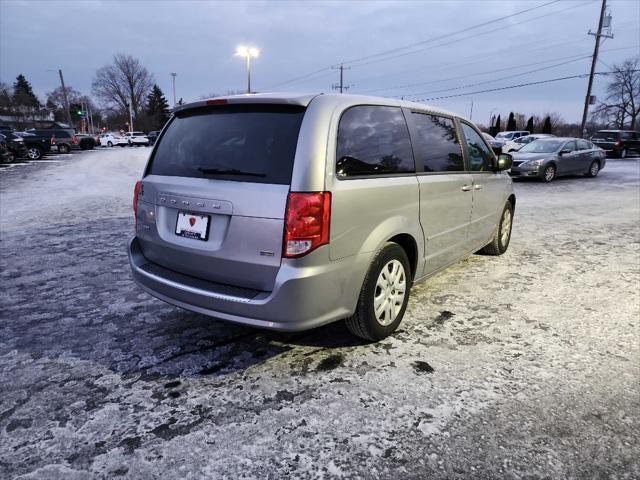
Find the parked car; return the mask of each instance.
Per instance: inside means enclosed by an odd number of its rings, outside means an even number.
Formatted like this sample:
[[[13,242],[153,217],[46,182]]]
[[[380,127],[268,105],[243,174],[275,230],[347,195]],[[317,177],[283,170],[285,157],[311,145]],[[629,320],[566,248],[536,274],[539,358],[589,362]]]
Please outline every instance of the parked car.
[[[505,153],[507,153],[519,150],[521,147],[531,142],[540,138],[555,137],[555,135],[549,134],[533,134],[516,138],[516,139],[508,141],[503,145],[502,150]]]
[[[0,163],[13,163],[14,159],[13,153],[10,151],[6,142],[6,136],[0,132]]]
[[[52,136],[50,135],[38,135],[32,131],[26,132],[13,132],[22,139],[27,150],[26,155],[27,158],[33,160],[37,160],[43,157],[43,155],[51,151],[52,142],[51,144]]]
[[[23,139],[15,133],[7,131],[4,131],[2,134],[7,147],[10,152],[12,156],[11,162],[18,158],[25,157],[27,156],[27,149]]]
[[[128,140],[121,135],[113,132],[108,132],[100,135],[100,145],[103,147],[108,147],[119,146],[123,147],[128,145]]]
[[[155,145],[155,143],[159,134],[160,134],[160,131],[152,131],[148,133],[147,137],[149,141],[149,145],[151,146]]]
[[[530,131],[506,131],[496,134],[495,139],[503,144],[507,142],[523,136],[530,135]]]
[[[83,150],[92,150],[97,144],[94,135],[88,134],[76,134],[77,141],[80,149]]]
[[[149,140],[144,132],[135,131],[133,132],[126,132],[124,136],[127,141],[129,146],[149,146]]]
[[[384,98],[334,94],[304,96],[258,94],[219,98],[178,106],[156,145],[141,180],[135,184],[133,204],[137,231],[128,248],[134,280],[146,291],[167,302],[224,320],[277,330],[300,331],[345,318],[351,333],[369,340],[380,340],[396,330],[404,314],[412,286],[477,250],[499,256],[509,245],[515,200],[511,179],[504,171],[510,167],[511,155],[495,156],[478,129],[463,117],[421,104]]]
[[[33,129],[27,130],[27,132],[44,139],[49,138],[51,146],[55,148],[59,153],[66,154],[70,153],[72,149],[79,149],[78,141],[73,129]]]
[[[494,137],[489,134],[485,132],[482,132],[482,135],[489,144],[494,152],[494,153],[498,154],[502,153],[502,147],[503,143],[501,141],[497,141]]]
[[[626,158],[629,153],[634,152],[640,155],[640,132],[625,130],[602,130],[597,132],[591,137],[591,141],[596,145],[615,157],[622,158]]]
[[[589,177],[596,177],[605,166],[606,160],[604,151],[587,140],[574,138],[542,138],[534,141],[524,146],[518,151],[512,154],[513,162],[510,172],[511,176],[541,179],[545,182],[552,182],[557,176],[567,175],[584,174]]]

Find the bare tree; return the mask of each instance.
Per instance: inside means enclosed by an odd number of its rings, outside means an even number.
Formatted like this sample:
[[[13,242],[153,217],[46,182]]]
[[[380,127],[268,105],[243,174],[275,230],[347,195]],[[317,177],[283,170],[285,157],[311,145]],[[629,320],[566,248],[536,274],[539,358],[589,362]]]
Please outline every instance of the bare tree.
[[[154,84],[153,75],[133,56],[122,54],[116,54],[112,64],[104,66],[97,71],[92,85],[92,89],[95,95],[104,103],[107,108],[116,108],[124,114],[128,109],[129,102],[135,117],[143,110],[145,99]]]
[[[640,122],[640,56],[625,61],[622,65],[615,65],[612,78],[606,89],[606,95],[603,101],[598,103],[592,114],[592,118],[602,120],[607,124],[623,130],[628,125],[631,130],[635,130],[638,126]]]

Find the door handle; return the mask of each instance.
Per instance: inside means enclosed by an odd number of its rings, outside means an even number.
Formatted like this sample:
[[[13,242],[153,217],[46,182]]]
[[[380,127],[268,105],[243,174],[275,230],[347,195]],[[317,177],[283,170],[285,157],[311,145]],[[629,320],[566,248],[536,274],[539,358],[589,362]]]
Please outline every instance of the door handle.
[[[479,184],[475,184],[474,187],[477,190],[481,190],[483,187],[483,185]]]
[[[466,191],[471,191],[472,189],[473,188],[469,185],[464,185],[461,187],[462,191],[468,192]]]

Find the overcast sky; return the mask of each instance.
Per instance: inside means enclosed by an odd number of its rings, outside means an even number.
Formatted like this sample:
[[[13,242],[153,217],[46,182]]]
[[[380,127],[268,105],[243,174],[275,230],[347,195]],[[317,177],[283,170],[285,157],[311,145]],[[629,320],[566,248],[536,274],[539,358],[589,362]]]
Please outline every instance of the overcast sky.
[[[345,84],[353,84],[349,92],[425,99],[587,73],[595,39],[586,32],[596,29],[601,0],[566,0],[543,6],[551,0],[485,1],[219,2],[195,1],[24,1],[0,0],[0,81],[12,83],[20,72],[26,76],[41,99],[60,83],[56,74],[46,70],[62,68],[67,84],[89,95],[94,72],[119,52],[135,56],[150,70],[172,104],[171,72],[177,72],[177,96],[188,102],[209,94],[221,94],[246,88],[245,63],[233,55],[238,44],[256,45],[262,52],[252,65],[252,86],[254,90],[329,91],[338,78],[338,72],[327,67],[346,61]],[[506,115],[511,110],[533,115],[556,110],[568,121],[579,121],[588,79],[578,79],[426,102],[469,116],[472,100],[474,121],[486,124],[492,109]],[[608,66],[640,53],[640,0],[608,0],[615,38],[604,41],[597,71],[609,70]],[[533,10],[462,33],[455,32],[530,8]],[[593,93],[601,94],[607,78],[597,76]],[[350,62],[394,49],[394,54]],[[298,82],[279,84],[327,68]],[[410,49],[401,48],[423,41]]]

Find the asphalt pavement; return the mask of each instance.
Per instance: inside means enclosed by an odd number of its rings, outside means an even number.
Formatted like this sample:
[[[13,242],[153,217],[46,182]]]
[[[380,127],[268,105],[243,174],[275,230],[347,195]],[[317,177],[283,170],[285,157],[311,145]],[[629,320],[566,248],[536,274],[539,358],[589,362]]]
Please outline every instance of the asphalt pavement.
[[[548,184],[520,181],[515,184],[517,200],[511,247],[503,257],[473,255],[414,288],[404,321],[395,335],[376,344],[364,344],[350,337],[341,322],[299,334],[280,334],[232,325],[174,307],[147,295],[131,281],[125,247],[133,232],[131,205],[133,185],[140,175],[150,149],[129,148],[90,151],[69,155],[57,162],[33,162],[0,170],[0,478],[75,479],[129,478],[196,479],[366,478],[395,479],[447,479],[640,478],[640,160],[611,160],[597,178],[570,177]]]

